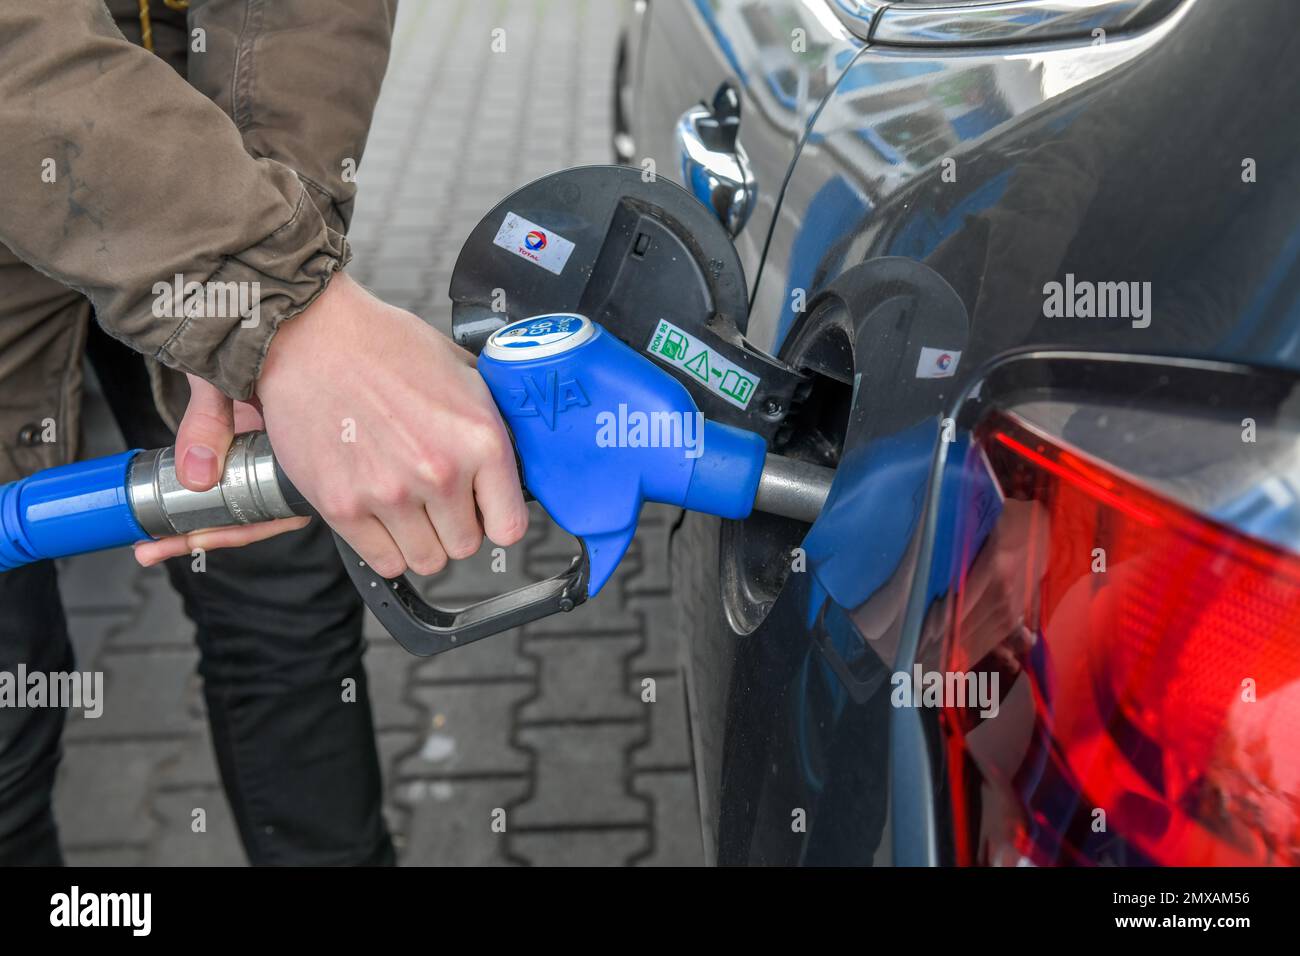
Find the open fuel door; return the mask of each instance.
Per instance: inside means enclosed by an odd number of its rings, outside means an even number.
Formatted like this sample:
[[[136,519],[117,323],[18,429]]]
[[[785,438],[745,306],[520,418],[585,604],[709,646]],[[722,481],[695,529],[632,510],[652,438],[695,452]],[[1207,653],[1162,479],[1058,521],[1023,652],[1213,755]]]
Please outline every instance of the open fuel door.
[[[747,288],[742,266],[725,228],[709,209],[680,187],[659,177],[647,182],[640,169],[615,166],[574,167],[544,177],[512,193],[485,216],[464,243],[450,282],[454,338],[476,354],[493,331],[513,321],[542,313],[575,311],[597,322],[634,349],[650,356],[683,383],[707,418],[755,431],[772,441],[804,384],[804,377],[780,361],[749,346],[744,337],[748,316]]]

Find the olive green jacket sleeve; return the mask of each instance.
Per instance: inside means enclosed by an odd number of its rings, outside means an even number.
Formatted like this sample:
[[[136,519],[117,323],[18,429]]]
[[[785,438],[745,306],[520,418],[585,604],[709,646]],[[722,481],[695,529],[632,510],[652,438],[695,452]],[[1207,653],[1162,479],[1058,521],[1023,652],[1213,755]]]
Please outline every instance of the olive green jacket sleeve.
[[[31,266],[88,296],[100,322],[112,335],[172,368],[200,375],[235,398],[249,398],[276,327],[308,305],[349,255],[341,231],[351,204],[351,185],[343,180],[342,158],[325,155],[333,148],[360,148],[386,62],[393,7],[386,1],[214,0],[192,5],[192,26],[211,18],[208,54],[190,52],[191,67],[208,87],[200,93],[158,58],[125,40],[100,0],[31,3],[0,0],[0,240]],[[218,315],[210,307],[190,314],[162,290],[176,278],[257,293],[242,315],[229,300]],[[312,95],[315,56],[367,88],[331,103],[329,88]],[[346,51],[345,25],[321,23],[342,9],[369,11],[366,32]],[[351,133],[312,144],[330,115]],[[307,159],[302,171],[290,164]]]
[[[398,0],[192,0],[189,9],[189,29],[202,31],[204,51],[191,50],[188,62],[188,82],[211,98],[235,122],[251,155],[273,159],[296,170],[331,227],[345,232],[352,215],[357,173],[387,64]]]

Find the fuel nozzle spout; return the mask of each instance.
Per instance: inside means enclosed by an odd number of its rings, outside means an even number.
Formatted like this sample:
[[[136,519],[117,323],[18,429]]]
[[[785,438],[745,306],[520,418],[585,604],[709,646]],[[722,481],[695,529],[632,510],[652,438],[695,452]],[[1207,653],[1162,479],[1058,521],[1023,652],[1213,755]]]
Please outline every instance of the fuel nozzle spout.
[[[752,510],[788,517],[810,524],[816,520],[825,505],[835,474],[834,469],[792,458],[768,454],[765,460]]]

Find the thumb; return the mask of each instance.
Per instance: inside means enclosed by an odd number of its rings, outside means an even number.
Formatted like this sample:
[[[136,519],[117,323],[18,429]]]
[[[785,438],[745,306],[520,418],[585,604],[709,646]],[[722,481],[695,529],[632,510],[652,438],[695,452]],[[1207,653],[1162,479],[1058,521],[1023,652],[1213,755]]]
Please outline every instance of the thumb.
[[[207,382],[193,375],[187,375],[191,391],[190,399],[177,434],[176,449],[177,475],[182,485],[193,491],[205,491],[215,486],[219,479],[234,433],[233,401]]]

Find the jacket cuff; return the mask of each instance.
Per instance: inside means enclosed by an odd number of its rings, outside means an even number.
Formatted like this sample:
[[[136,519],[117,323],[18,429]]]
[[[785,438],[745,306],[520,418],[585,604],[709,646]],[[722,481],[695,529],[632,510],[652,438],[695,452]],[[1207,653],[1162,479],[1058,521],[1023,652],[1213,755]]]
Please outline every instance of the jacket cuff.
[[[244,315],[210,315],[204,309],[188,310],[175,330],[154,356],[165,365],[204,378],[234,400],[247,400],[252,396],[273,337],[282,322],[305,310],[324,290],[333,274],[351,261],[351,251],[344,234],[329,227],[309,195],[303,184],[291,218],[255,245],[224,259],[218,269],[203,282],[204,288],[218,288],[238,296]]]

